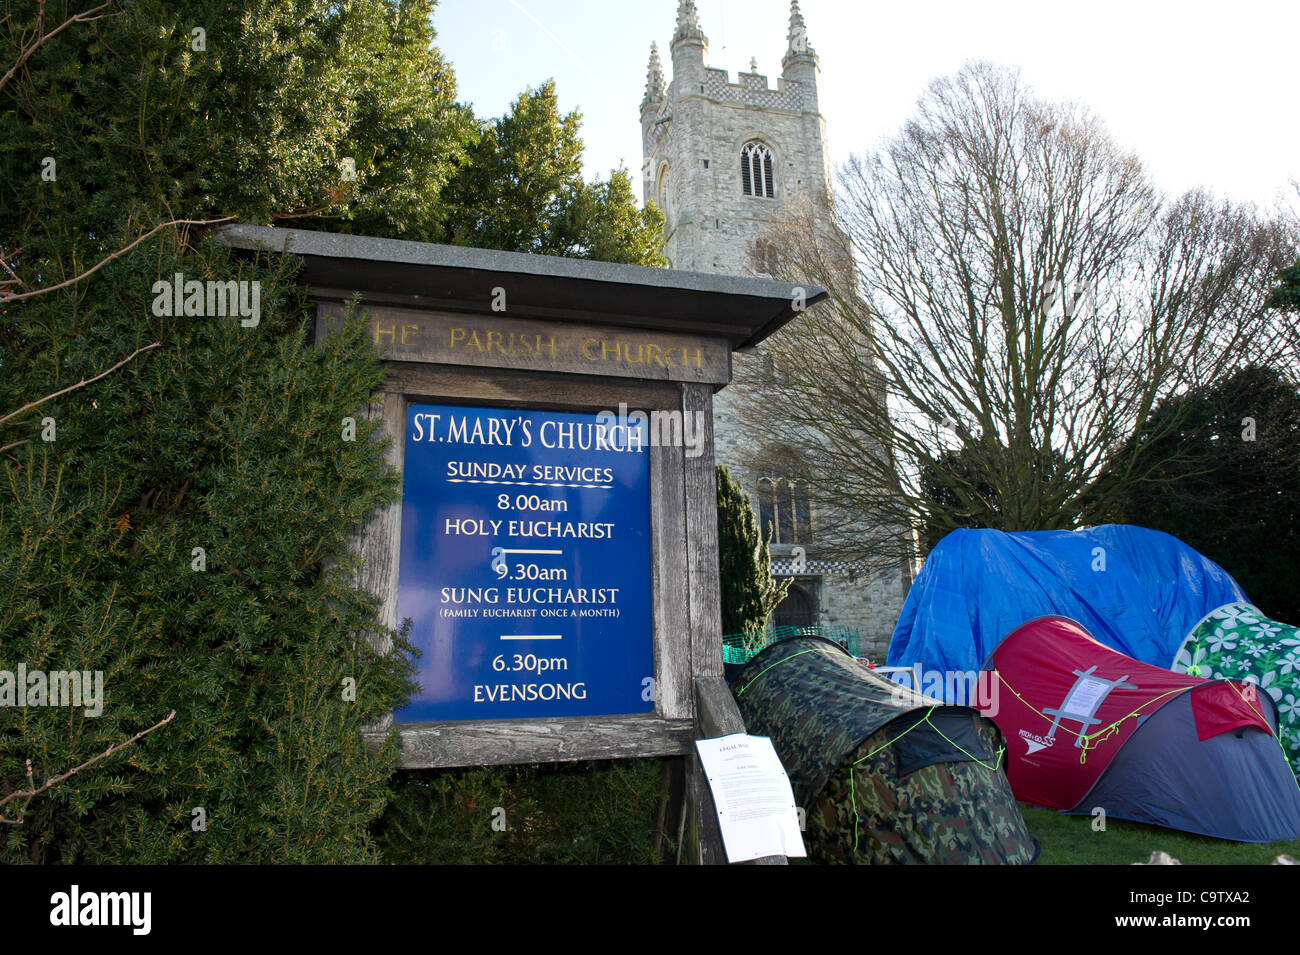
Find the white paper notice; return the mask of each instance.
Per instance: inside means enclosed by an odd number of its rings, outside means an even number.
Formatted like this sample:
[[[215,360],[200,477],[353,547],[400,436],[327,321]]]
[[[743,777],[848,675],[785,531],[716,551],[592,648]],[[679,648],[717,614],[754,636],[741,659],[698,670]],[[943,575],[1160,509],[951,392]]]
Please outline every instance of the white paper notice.
[[[742,862],[772,855],[805,858],[806,852],[800,831],[797,812],[789,779],[769,739],[740,733],[719,738],[697,740],[696,745],[717,808],[724,845],[729,862]]]
[[[1100,701],[1112,687],[1111,683],[1105,681],[1082,677],[1075,684],[1061,708],[1063,714],[1092,716]]]

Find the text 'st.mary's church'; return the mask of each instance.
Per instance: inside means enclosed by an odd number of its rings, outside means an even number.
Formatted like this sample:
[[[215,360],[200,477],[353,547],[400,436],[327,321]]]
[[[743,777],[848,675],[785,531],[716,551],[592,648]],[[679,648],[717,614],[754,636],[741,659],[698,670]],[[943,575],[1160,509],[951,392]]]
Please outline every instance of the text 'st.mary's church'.
[[[666,215],[665,255],[673,269],[743,275],[756,274],[750,263],[749,245],[778,221],[793,200],[810,201],[831,220],[831,182],[826,127],[818,99],[819,63],[797,1],[792,3],[782,71],[774,90],[758,72],[740,73],[732,84],[726,70],[708,67],[708,45],[694,0],[681,0],[670,46],[672,77],[668,82],[657,46],[652,43],[645,95],[640,106],[645,197],[659,205]],[[774,616],[775,625],[813,625],[859,631],[861,651],[882,660],[907,587],[905,572],[883,578],[864,576],[854,564],[817,557],[818,516],[789,475],[754,471],[734,420],[741,404],[762,400],[735,383],[715,396],[716,459],[728,466],[753,501],[763,525],[773,526],[773,573],[794,578],[789,595]],[[798,334],[797,320],[784,334]]]

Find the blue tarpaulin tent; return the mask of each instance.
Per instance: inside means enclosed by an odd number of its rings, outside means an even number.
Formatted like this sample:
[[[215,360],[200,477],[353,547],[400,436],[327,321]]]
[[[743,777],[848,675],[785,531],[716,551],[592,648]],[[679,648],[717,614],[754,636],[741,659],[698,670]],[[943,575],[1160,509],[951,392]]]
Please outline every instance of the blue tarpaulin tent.
[[[1142,662],[1168,669],[1186,637],[1207,615],[1223,605],[1248,599],[1228,572],[1169,534],[1133,526],[1104,525],[1085,530],[1009,532],[959,529],[945,536],[927,557],[910,590],[891,641],[887,663],[892,666],[922,664],[927,671],[977,671],[1002,638],[1027,620],[1046,615],[1061,615],[1079,622],[1100,642]]]

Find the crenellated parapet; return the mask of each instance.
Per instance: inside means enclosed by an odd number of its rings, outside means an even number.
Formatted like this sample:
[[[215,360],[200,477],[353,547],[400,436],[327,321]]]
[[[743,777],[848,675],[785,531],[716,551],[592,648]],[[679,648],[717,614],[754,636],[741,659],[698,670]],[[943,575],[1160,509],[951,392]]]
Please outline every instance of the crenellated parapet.
[[[802,111],[805,99],[802,83],[779,78],[775,89],[768,86],[768,76],[757,73],[738,72],[736,84],[729,81],[729,72],[724,69],[710,68],[705,70],[704,90],[703,95],[714,101],[777,110]]]

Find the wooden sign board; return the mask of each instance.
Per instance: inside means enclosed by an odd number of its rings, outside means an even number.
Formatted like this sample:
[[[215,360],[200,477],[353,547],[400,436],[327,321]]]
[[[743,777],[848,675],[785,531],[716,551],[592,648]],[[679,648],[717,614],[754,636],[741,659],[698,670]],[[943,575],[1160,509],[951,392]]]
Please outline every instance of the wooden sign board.
[[[708,788],[693,741],[745,731],[722,671],[712,402],[714,391],[730,381],[732,349],[751,345],[791,318],[790,301],[815,301],[826,293],[774,282],[248,226],[223,227],[222,240],[237,248],[299,254],[317,309],[317,339],[337,328],[353,295],[386,362],[388,376],[364,413],[380,424],[389,464],[402,474],[405,500],[371,514],[354,541],[362,560],[358,583],[380,599],[380,622],[393,631],[408,617],[420,649],[419,692],[407,707],[367,731],[375,740],[400,727],[402,767],[425,768],[656,756],[685,757],[684,857],[697,862],[726,862]],[[509,290],[509,310],[494,307],[501,288]],[[383,653],[393,650],[383,634],[370,638]]]
[[[717,597],[707,602],[692,598],[706,591],[717,594],[716,495],[712,449],[712,385],[672,382],[569,381],[507,369],[449,367],[442,362],[401,362],[375,398],[371,411],[390,440],[389,460],[407,482],[406,455],[416,433],[408,424],[412,409],[429,401],[476,408],[495,407],[504,411],[577,413],[595,422],[601,412],[674,416],[700,430],[704,453],[688,457],[683,424],[681,445],[647,441],[642,455],[648,472],[648,535],[644,543],[648,563],[653,666],[653,711],[641,714],[444,721],[402,723],[403,765],[413,768],[638,756],[689,754],[693,745],[695,708],[693,679],[701,670],[720,678],[720,619]],[[398,503],[372,516],[359,537],[371,590],[383,597],[383,623],[397,630],[404,582],[400,575],[402,552],[402,505]],[[515,542],[495,535],[483,543],[481,587],[492,585],[491,548]],[[588,581],[598,568],[554,568],[567,570],[573,580],[580,571]],[[547,507],[564,501],[560,495],[547,492]],[[598,452],[574,459],[599,461],[608,454]],[[504,455],[485,456],[485,463],[502,464]],[[590,331],[575,327],[574,338]],[[659,428],[674,437],[674,428]]]

